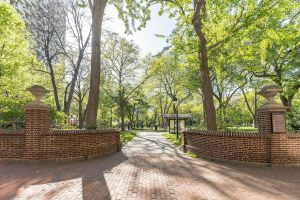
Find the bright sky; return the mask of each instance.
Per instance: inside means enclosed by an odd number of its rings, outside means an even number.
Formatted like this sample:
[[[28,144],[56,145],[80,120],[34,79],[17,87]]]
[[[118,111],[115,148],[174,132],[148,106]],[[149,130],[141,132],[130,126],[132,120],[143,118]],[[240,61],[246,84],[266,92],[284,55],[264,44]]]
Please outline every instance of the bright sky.
[[[158,16],[159,5],[152,6],[151,20],[147,24],[146,28],[136,32],[132,35],[128,35],[124,34],[125,30],[124,25],[122,21],[118,19],[117,12],[114,7],[110,6],[106,7],[106,14],[109,18],[113,19],[104,23],[104,29],[105,29],[119,33],[121,36],[134,41],[138,45],[141,50],[141,55],[144,56],[149,53],[154,55],[159,52],[164,48],[162,47],[168,46],[165,38],[160,38],[155,36],[155,34],[165,35],[167,36],[171,33],[175,26],[175,20],[169,19],[167,15]]]

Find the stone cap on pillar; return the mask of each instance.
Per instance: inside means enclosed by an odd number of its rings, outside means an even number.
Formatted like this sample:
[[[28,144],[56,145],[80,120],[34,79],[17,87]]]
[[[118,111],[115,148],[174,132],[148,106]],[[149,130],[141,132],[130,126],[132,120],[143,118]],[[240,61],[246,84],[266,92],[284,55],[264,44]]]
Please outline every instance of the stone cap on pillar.
[[[49,106],[45,104],[41,101],[42,97],[46,95],[49,91],[50,90],[46,90],[43,86],[38,85],[34,85],[31,87],[26,89],[26,91],[32,92],[31,93],[35,98],[35,100],[31,102],[30,102],[23,107],[26,109],[34,109],[49,110]]]
[[[274,99],[277,94],[283,90],[279,89],[276,85],[269,85],[264,87],[263,87],[261,91],[260,91],[257,93],[265,98],[266,98],[266,102],[256,110],[261,111],[270,111],[277,112],[275,111],[282,112],[286,112],[287,108],[281,104],[276,102],[275,99]]]

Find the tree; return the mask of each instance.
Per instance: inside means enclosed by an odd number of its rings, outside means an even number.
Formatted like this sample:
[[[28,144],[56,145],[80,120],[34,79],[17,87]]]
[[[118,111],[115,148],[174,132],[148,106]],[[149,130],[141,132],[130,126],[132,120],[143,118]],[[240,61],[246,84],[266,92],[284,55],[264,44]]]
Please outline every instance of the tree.
[[[91,53],[91,67],[90,88],[88,100],[86,119],[87,124],[89,128],[97,128],[97,116],[99,101],[100,74],[101,68],[101,43],[102,25],[106,6],[108,3],[112,5],[117,9],[120,18],[124,23],[127,31],[129,34],[131,29],[136,30],[135,20],[139,21],[141,22],[138,29],[145,26],[145,22],[150,19],[150,12],[146,6],[142,6],[147,2],[135,0],[131,1],[127,1],[111,0],[112,1],[104,0],[87,0],[92,13],[92,44]]]
[[[30,67],[35,64],[37,64],[33,54],[29,48],[29,43],[27,39],[29,37],[29,33],[26,30],[25,25],[21,18],[11,6],[5,3],[0,3],[0,7],[1,11],[0,16],[0,73],[0,87],[8,84],[7,80],[20,70],[22,66],[26,67]]]
[[[244,51],[252,56],[248,60],[250,65],[246,68],[257,77],[261,79],[266,79],[276,84],[282,91],[280,95],[281,102],[288,108],[288,112],[292,110],[292,103],[295,96],[299,90],[300,86],[299,77],[300,79],[300,60],[297,55],[300,53],[300,35],[299,31],[300,7],[298,2],[288,2],[290,3],[283,4],[279,7],[271,11],[269,15],[261,19],[259,25],[248,30],[244,36],[246,39],[248,45],[246,46]]]
[[[175,113],[180,104],[184,101],[191,96],[191,91],[187,82],[189,80],[188,75],[189,75],[188,71],[185,67],[177,54],[171,51],[167,51],[153,58],[150,64],[149,71],[152,75],[147,83],[146,88],[147,97],[150,99],[150,103],[152,106],[153,110],[157,112],[156,115],[160,114],[160,119],[159,121],[163,122],[164,120],[163,114],[169,113],[170,108],[173,108],[173,113]],[[179,101],[177,105],[172,105],[171,99],[175,96]]]
[[[41,66],[36,70],[48,74],[50,78],[57,111],[62,111],[59,94],[59,86],[58,86],[61,81],[57,81],[57,79],[61,80],[63,78],[57,76],[58,72],[61,69],[56,69],[56,65],[62,61],[62,52],[61,48],[58,48],[61,43],[65,41],[65,30],[64,17],[64,12],[63,7],[58,6],[60,5],[58,0],[51,0],[51,3],[46,4],[44,9],[39,10],[41,14],[39,20],[39,24],[35,23],[28,27],[31,31],[35,33],[33,36],[35,43],[36,48],[38,47],[42,47],[42,51],[37,55],[39,60],[44,63],[45,66]]]
[[[284,5],[285,1],[262,1],[258,2],[254,0],[240,1],[234,1],[230,0],[226,1],[217,1],[195,0],[191,3],[187,1],[167,1],[153,0],[152,3],[160,3],[162,8],[161,14],[164,10],[170,13],[170,16],[177,17],[178,23],[180,25],[185,24],[192,25],[196,34],[198,46],[197,50],[202,90],[205,113],[207,120],[207,128],[215,131],[217,127],[216,120],[216,115],[213,98],[213,93],[212,82],[210,72],[210,57],[218,48],[237,36],[240,32],[248,27],[264,16],[268,15],[268,11],[275,7]],[[188,30],[186,34],[190,33]]]
[[[142,71],[140,60],[138,47],[131,41],[127,41],[127,40],[112,32],[104,43],[102,59],[103,65],[103,70],[106,77],[111,86],[109,90],[102,87],[117,104],[118,104],[120,113],[121,123],[121,130],[125,130],[125,117],[126,115],[125,110],[129,100],[133,96],[136,91],[141,85],[144,81],[138,82],[138,74]]]
[[[68,0],[63,4],[64,10],[64,15],[66,19],[66,28],[67,34],[71,37],[68,39],[74,41],[64,41],[60,40],[60,46],[66,59],[66,67],[65,71],[67,72],[65,76],[65,80],[70,80],[66,85],[64,95],[64,113],[69,114],[70,108],[75,90],[77,80],[80,75],[80,71],[88,71],[85,69],[80,69],[87,66],[85,64],[83,67],[83,61],[87,55],[86,51],[90,42],[91,30],[84,30],[84,25],[88,24],[89,20],[87,14],[89,10],[85,6],[80,4],[76,1],[72,0]],[[86,35],[85,31],[87,31]]]
[[[33,53],[31,51],[29,47],[29,34],[26,30],[25,24],[15,10],[9,5],[5,3],[0,3],[0,106],[0,121],[2,120],[13,124],[13,129],[16,129],[15,123],[23,118],[23,110],[22,106],[29,101],[29,95],[23,91],[35,80],[35,76],[29,75],[28,71],[32,72],[31,69],[38,64]]]
[[[92,42],[91,55],[91,68],[90,87],[88,99],[86,118],[87,127],[92,128],[97,128],[97,115],[99,100],[100,75],[101,61],[101,55],[100,46],[101,38],[102,24],[104,16],[104,11],[108,0],[93,0],[89,0],[89,4],[92,14],[92,39],[91,44]]]
[[[41,20],[43,26],[35,24],[30,28],[39,34],[36,34],[38,45],[43,47],[43,53],[39,56],[44,62],[46,66],[46,70],[40,68],[38,71],[48,74],[50,77],[57,109],[58,111],[63,110],[65,114],[69,114],[72,101],[80,69],[82,67],[82,63],[87,53],[86,51],[90,41],[91,30],[84,30],[84,24],[88,24],[88,8],[85,6],[74,0],[68,0],[63,2],[55,0],[51,0],[51,4],[47,4],[47,8],[45,10],[41,10]],[[64,69],[59,69],[58,64],[59,62],[63,64]],[[59,97],[61,92],[63,97]],[[66,35],[68,36],[68,40],[66,40]]]
[[[88,77],[90,72],[88,67],[89,63],[88,65],[89,60],[88,59],[84,59],[84,60],[81,67],[79,68],[78,77],[76,81],[76,86],[74,89],[75,96],[74,97],[78,104],[78,113],[79,127],[80,129],[84,127],[84,122],[86,113],[85,100],[87,96],[88,90],[89,92]]]

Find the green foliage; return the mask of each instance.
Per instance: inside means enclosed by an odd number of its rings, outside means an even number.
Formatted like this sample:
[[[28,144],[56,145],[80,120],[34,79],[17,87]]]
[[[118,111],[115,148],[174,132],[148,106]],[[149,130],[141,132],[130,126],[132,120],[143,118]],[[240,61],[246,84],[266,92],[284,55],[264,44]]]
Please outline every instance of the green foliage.
[[[163,136],[176,146],[180,146],[182,143],[182,138],[180,134],[178,139],[176,138],[176,134],[165,133],[164,135],[163,133]]]
[[[289,131],[299,131],[300,129],[300,104],[299,95],[297,95],[296,98],[297,98],[294,103],[292,111],[287,113],[286,115],[287,123],[287,127]]]
[[[299,12],[300,8],[299,4],[294,1],[287,0],[273,1],[257,1],[253,0],[239,1],[227,0],[229,1],[206,1],[205,14],[199,16],[203,22],[203,32],[207,42],[209,63],[213,85],[215,104],[217,110],[218,128],[225,129],[229,126],[248,126],[253,120],[251,114],[255,113],[254,103],[251,99],[248,110],[244,102],[240,106],[240,102],[235,100],[241,93],[240,87],[249,90],[259,89],[264,85],[274,83],[284,90],[279,97],[285,105],[291,107],[293,99],[299,90],[299,60],[295,54],[299,54]],[[167,13],[177,21],[176,27],[169,39],[172,46],[171,51],[176,52],[180,57],[181,63],[187,68],[190,73],[187,77],[190,86],[195,85],[194,90],[189,89],[193,92],[198,91],[202,83],[199,79],[199,64],[202,60],[198,60],[199,44],[197,36],[191,23],[193,18],[195,9],[191,9],[191,2],[187,1],[161,1],[161,7],[160,14]],[[257,78],[253,82],[253,76]]]
[[[227,130],[239,132],[256,132],[257,130],[258,129],[253,127],[249,127],[243,126],[245,127],[227,127]]]
[[[54,124],[56,128],[61,129],[65,129],[69,127],[66,124],[67,119],[67,115],[64,112],[58,111],[52,108],[50,111],[50,118],[53,123]]]
[[[193,158],[197,158],[198,156],[198,155],[190,151],[188,151],[184,154],[187,155],[189,157]]]
[[[218,1],[206,1],[206,12],[202,20],[203,24],[203,32],[207,40],[210,76],[212,80],[215,104],[217,111],[218,128],[224,130],[252,131],[257,129],[249,127],[254,125],[255,111],[262,103],[263,99],[254,94],[264,85],[275,84],[282,90],[278,99],[292,110],[287,115],[287,123],[289,130],[299,130],[300,113],[299,104],[300,42],[300,26],[299,4],[294,1],[286,0],[273,1],[269,0],[265,1],[248,0],[242,1],[230,0]],[[158,34],[157,36],[166,38],[170,45],[155,56],[149,55],[142,60],[139,56],[139,49],[132,41],[128,41],[115,34],[110,34],[107,40],[103,42],[102,51],[102,68],[100,96],[100,115],[98,115],[98,124],[100,128],[119,127],[122,118],[133,127],[140,128],[143,122],[145,129],[148,124],[164,127],[163,113],[174,113],[177,107],[180,113],[191,113],[193,117],[192,122],[193,128],[202,129],[205,123],[205,118],[203,111],[202,81],[200,77],[199,41],[191,21],[194,15],[193,4],[189,1],[152,1],[138,0],[121,2],[116,0],[108,1],[115,6],[129,33],[133,30],[142,28],[150,18],[150,5],[157,3],[161,5],[159,16],[166,13],[177,21],[176,26],[169,38]],[[10,5],[0,2],[0,118],[1,122],[22,121],[24,115],[22,106],[32,99],[25,89],[34,83],[39,83],[51,89],[51,83],[45,74],[37,77],[32,69],[41,69],[45,68],[38,63],[30,49],[31,44],[30,37],[22,20]],[[63,62],[55,67],[55,71],[59,100],[63,102],[65,83],[65,67]],[[51,117],[59,128],[71,128],[64,125],[68,118],[63,113],[52,110]],[[73,101],[70,114],[78,113],[78,102]],[[166,137],[176,144],[181,145],[174,134],[167,134]],[[46,97],[45,102],[54,106],[53,93]],[[174,95],[181,101],[178,107],[172,105],[171,100]],[[133,133],[123,133],[124,141],[132,137]],[[85,8],[87,4],[77,1],[79,7]],[[87,124],[88,130],[97,128]],[[84,108],[87,102],[84,98],[83,102]],[[81,88],[88,89],[87,84]],[[124,72],[120,78],[120,71]]]
[[[0,3],[0,106],[0,119],[7,122],[12,121],[22,121],[24,115],[22,106],[26,104],[30,99],[29,94],[25,92],[25,89],[33,83],[36,79],[35,75],[30,73],[34,66],[38,65],[34,55],[29,48],[29,35],[22,20],[15,10],[9,5],[5,3]]]
[[[137,131],[133,130],[128,130],[130,131],[121,131],[120,136],[121,141],[123,145],[124,145],[134,138],[137,134]]]
[[[85,127],[86,129],[91,130],[97,129],[97,124],[86,124]]]
[[[107,102],[112,110],[112,104],[118,105],[118,109],[119,115],[121,119],[121,129],[124,130],[125,128],[126,107],[130,104],[130,100],[137,94],[139,89],[143,83],[143,78],[138,75],[143,70],[143,66],[140,62],[139,52],[139,48],[132,42],[134,41],[129,41],[115,33],[112,33],[109,37],[103,44],[103,49],[102,58],[104,75],[103,77],[105,81],[101,85],[106,94],[111,99]],[[112,111],[110,110],[110,115],[112,115]],[[103,111],[102,114],[106,114]],[[103,97],[107,99],[107,97]]]
[[[19,99],[19,97],[16,97],[11,96],[4,98],[0,98],[0,104],[2,108],[0,110],[0,119],[2,122],[19,121],[23,121],[24,119],[24,111],[23,107],[27,102],[28,104],[28,98],[23,99]]]
[[[23,68],[32,66],[36,64],[35,58],[32,53],[29,49],[29,44],[28,39],[29,35],[26,30],[24,22],[22,21],[20,17],[14,9],[9,5],[5,3],[0,3],[0,47],[1,45],[0,52],[0,85],[4,85],[6,81],[14,75],[19,71],[21,67]]]

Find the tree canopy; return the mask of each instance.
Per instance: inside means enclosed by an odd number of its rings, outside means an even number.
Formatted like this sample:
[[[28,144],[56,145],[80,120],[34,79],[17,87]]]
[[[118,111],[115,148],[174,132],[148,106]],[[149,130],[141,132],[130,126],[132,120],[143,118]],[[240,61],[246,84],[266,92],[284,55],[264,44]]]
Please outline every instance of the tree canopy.
[[[18,120],[22,120],[23,112],[22,106],[31,98],[23,91],[34,82],[34,74],[30,74],[34,66],[38,65],[38,63],[33,52],[30,48],[30,36],[27,31],[24,22],[13,8],[4,3],[0,3],[0,106],[0,121],[5,122],[14,122]]]

